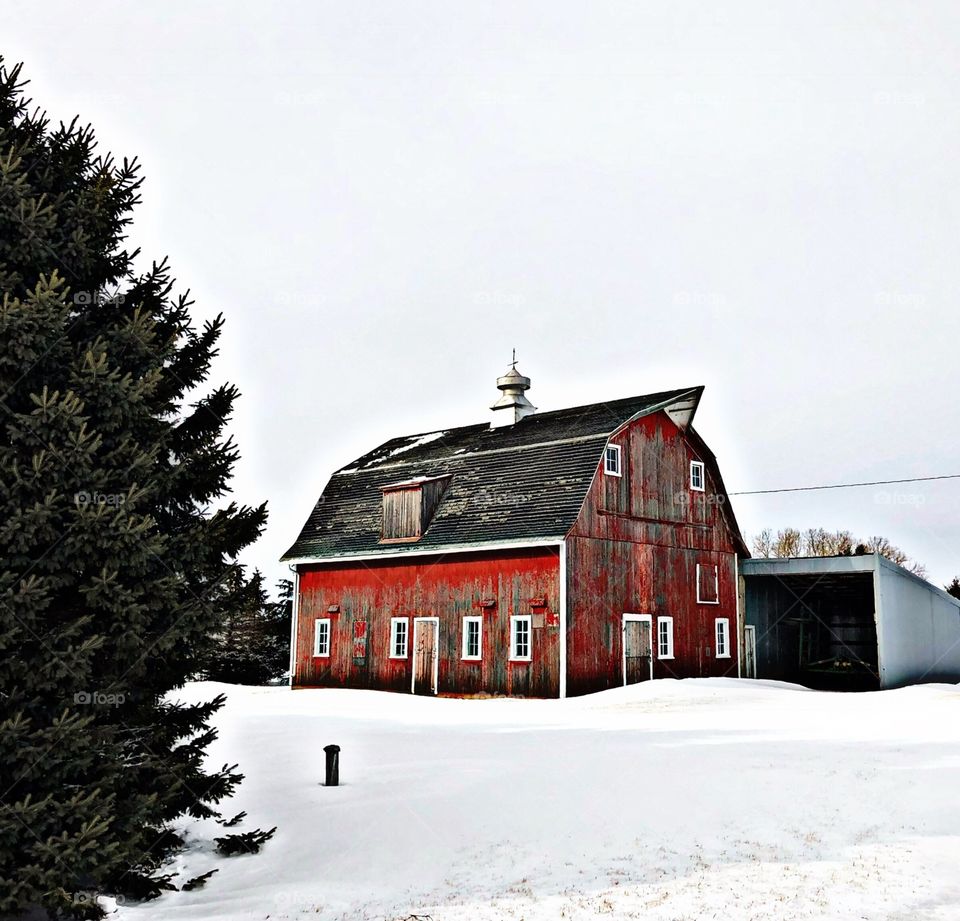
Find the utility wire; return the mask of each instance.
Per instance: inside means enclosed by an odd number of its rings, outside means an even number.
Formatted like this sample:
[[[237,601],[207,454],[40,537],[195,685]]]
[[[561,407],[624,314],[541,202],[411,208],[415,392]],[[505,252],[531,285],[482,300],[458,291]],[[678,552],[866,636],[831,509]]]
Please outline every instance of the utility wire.
[[[937,480],[960,479],[960,474],[910,478],[842,484],[836,484],[786,488],[731,492],[730,496],[745,495],[756,495],[820,490],[854,488],[859,487],[933,481]]]

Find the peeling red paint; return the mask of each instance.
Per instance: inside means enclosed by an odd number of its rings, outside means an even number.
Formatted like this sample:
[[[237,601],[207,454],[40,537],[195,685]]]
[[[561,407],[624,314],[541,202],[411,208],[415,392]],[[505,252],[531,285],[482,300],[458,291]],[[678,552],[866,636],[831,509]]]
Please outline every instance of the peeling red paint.
[[[535,549],[423,556],[405,559],[312,565],[301,567],[296,666],[296,685],[370,687],[409,692],[412,675],[413,617],[439,617],[439,693],[474,694],[484,693],[547,697],[559,694],[559,616],[553,625],[532,630],[534,661],[527,663],[508,663],[510,615],[533,613],[529,598],[547,599],[547,610],[557,615],[559,600],[559,550],[555,546]],[[462,617],[482,616],[482,659],[462,660]],[[331,648],[329,658],[313,658],[313,621],[324,616],[331,605],[340,605],[340,614],[331,617]],[[406,618],[409,632],[406,658],[390,658],[391,618]],[[366,630],[366,657],[361,666],[350,652],[358,623]],[[484,601],[495,601],[494,607],[482,607]]]
[[[653,677],[737,676],[738,650],[736,611],[736,541],[725,515],[727,498],[719,487],[714,465],[663,412],[633,422],[610,440],[622,447],[623,477],[612,477],[599,470],[580,515],[567,540],[568,604],[568,693],[573,695],[618,686],[623,683],[623,613],[651,614],[654,645]],[[697,603],[696,564],[718,567],[720,604],[707,605]],[[660,615],[673,617],[674,659],[657,656],[657,619]],[[731,658],[717,659],[714,652],[715,622],[718,617],[730,620]],[[690,489],[689,461],[702,460],[707,466],[704,492]]]

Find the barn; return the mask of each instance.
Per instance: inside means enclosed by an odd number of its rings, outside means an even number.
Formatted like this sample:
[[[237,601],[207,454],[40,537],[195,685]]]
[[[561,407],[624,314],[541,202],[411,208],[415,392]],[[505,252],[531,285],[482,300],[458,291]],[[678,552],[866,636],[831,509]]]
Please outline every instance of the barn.
[[[747,554],[713,454],[692,426],[704,388],[691,387],[540,413],[525,396],[531,382],[514,365],[496,381],[500,393],[487,422],[391,439],[333,473],[293,546],[283,555],[296,576],[290,674],[292,686],[372,688],[422,694],[565,697],[658,677],[739,676],[741,652],[738,557]]]

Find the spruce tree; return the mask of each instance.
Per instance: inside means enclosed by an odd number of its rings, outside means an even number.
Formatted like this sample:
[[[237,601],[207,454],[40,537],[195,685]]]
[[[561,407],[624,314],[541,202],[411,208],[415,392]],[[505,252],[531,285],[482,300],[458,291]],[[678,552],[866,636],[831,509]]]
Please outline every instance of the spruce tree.
[[[280,600],[272,601],[268,598],[261,573],[257,570],[248,578],[239,567],[226,582],[231,593],[230,612],[215,633],[205,674],[211,680],[231,683],[259,685],[280,679],[288,669],[289,661],[292,584],[288,579],[279,583]]]
[[[206,771],[203,763],[219,698],[200,705],[175,705],[164,698],[198,671],[208,654],[209,638],[230,611],[228,583],[238,553],[258,537],[266,519],[265,507],[241,507],[225,498],[237,449],[224,430],[238,392],[232,385],[206,386],[224,320],[221,316],[197,329],[191,321],[189,295],[174,295],[174,280],[165,260],[140,275],[124,242],[142,182],[137,162],[97,155],[94,131],[75,122],[55,127],[24,97],[19,67],[5,68],[0,57],[0,674],[0,915],[42,906],[53,916],[98,917],[91,891],[150,898],[170,885],[162,866],[182,842],[171,824],[181,816],[211,817],[241,778],[234,768]]]

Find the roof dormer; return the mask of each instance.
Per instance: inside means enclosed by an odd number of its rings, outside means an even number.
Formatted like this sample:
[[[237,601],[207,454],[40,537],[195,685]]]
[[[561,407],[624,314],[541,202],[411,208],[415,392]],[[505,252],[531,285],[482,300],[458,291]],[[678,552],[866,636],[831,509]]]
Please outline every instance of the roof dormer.
[[[418,477],[380,487],[382,494],[382,515],[381,542],[415,541],[420,539],[429,526],[451,478],[451,476]]]

